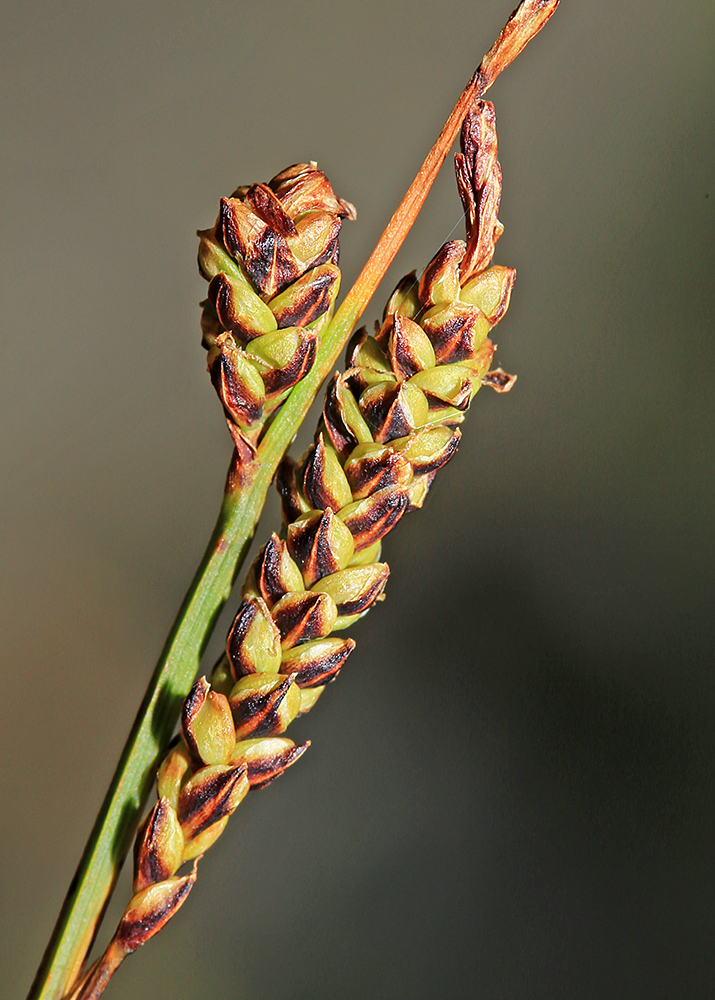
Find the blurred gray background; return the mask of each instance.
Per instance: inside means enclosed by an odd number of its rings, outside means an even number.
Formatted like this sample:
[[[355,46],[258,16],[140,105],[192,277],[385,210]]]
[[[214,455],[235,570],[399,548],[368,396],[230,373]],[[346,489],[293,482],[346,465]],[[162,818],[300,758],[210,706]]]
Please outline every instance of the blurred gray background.
[[[402,523],[385,546],[392,571],[387,601],[352,630],[359,647],[316,711],[294,728],[314,744],[297,768],[266,792],[249,798],[204,862],[192,899],[166,930],[125,964],[106,995],[114,1000],[446,998],[624,998],[712,997],[714,762],[712,455],[715,8],[709,0],[564,2],[551,24],[494,87],[504,182],[498,261],[520,272],[510,312],[498,330],[499,362],[520,377],[512,395],[479,394],[456,459],[438,478],[425,510]],[[0,39],[2,92],[2,632],[3,636],[0,996],[24,997],[160,648],[214,522],[231,447],[199,346],[197,303],[206,289],[195,270],[195,229],[212,223],[220,195],[298,160],[316,158],[360,216],[343,230],[344,289],[352,282],[467,79],[507,18],[512,0],[385,2],[23,3],[7,0]],[[397,277],[427,262],[461,217],[450,166],[446,168],[367,318],[372,323]],[[277,505],[271,498],[260,534],[276,525]],[[209,666],[226,630],[225,614],[206,660]]]

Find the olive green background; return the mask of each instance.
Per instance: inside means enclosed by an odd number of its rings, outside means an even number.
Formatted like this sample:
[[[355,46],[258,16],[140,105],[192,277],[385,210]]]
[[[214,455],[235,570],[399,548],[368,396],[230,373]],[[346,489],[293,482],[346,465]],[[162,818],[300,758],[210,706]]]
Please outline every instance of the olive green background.
[[[125,965],[106,994],[114,1000],[435,998],[628,1000],[712,997],[714,912],[713,445],[715,134],[713,112],[715,6],[708,0],[564,2],[551,23],[494,88],[505,189],[497,261],[519,269],[511,310],[498,330],[499,362],[520,377],[510,396],[481,393],[469,415],[458,457],[438,478],[424,510],[401,523],[384,547],[392,569],[386,602],[351,630],[359,644],[340,679],[295,731],[314,743],[299,765],[269,790],[246,801],[203,863],[193,897],[171,925]],[[197,304],[205,288],[196,271],[194,229],[212,223],[220,195],[298,160],[316,158],[360,218],[343,229],[344,288],[354,278],[471,72],[509,14],[510,1],[415,3],[47,2],[7,1],[1,41],[2,287],[2,692],[0,996],[24,997],[156,657],[213,524],[231,447],[199,345]],[[367,318],[372,322],[396,278],[427,261],[461,220],[451,169],[446,168]],[[225,615],[206,661],[209,667],[225,633]],[[261,534],[277,522],[272,498]]]

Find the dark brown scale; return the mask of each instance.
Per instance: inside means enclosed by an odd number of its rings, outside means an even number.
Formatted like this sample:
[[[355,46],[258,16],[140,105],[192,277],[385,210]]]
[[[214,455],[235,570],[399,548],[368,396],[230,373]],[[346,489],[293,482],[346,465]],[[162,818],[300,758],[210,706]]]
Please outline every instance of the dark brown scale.
[[[352,393],[357,400],[362,392],[376,384],[376,381],[392,383],[397,384],[397,379],[394,377],[392,372],[382,371],[378,373],[376,369],[372,369],[364,366],[359,366],[348,370],[344,374],[343,379],[343,383]]]
[[[280,708],[293,682],[292,678],[288,678],[270,691],[253,693],[246,695],[240,694],[231,698],[230,703],[237,731],[241,732],[241,739],[263,737],[280,734],[285,727],[279,713]]]
[[[191,874],[177,880],[170,892],[163,895],[161,905],[150,910],[142,909],[141,914],[134,919],[131,907],[124,915],[117,930],[114,940],[126,955],[135,951],[159,931],[178,910],[191,890],[196,880],[196,867]]]
[[[222,328],[235,334],[244,342],[257,335],[259,331],[254,331],[247,327],[235,307],[233,285],[227,276],[222,271],[210,281],[208,288],[209,299],[215,310],[218,322]]]
[[[179,797],[177,814],[187,839],[193,839],[201,832],[231,813],[231,795],[237,783],[246,775],[246,764],[240,764],[214,774],[203,783],[185,787]]]
[[[278,467],[275,483],[281,499],[281,508],[284,521],[289,524],[298,518],[304,511],[300,501],[300,496],[296,485],[295,476],[296,464],[290,456],[285,455]]]
[[[501,393],[510,391],[516,380],[516,376],[504,372],[500,367],[483,376],[481,380],[482,384],[488,386]]]
[[[426,482],[425,495],[419,503],[413,503],[410,501],[407,508],[406,514],[422,508],[426,495],[429,491],[434,480],[436,472],[430,472],[421,477]]]
[[[484,317],[478,307],[460,303],[454,303],[456,314],[451,316],[447,320],[427,317],[422,321],[422,327],[432,342],[438,364],[444,364],[461,361],[471,358],[475,350],[475,338],[477,322]]]
[[[186,730],[190,730],[191,724],[198,714],[206,700],[207,694],[210,689],[210,684],[202,676],[193,686],[182,706],[181,719],[182,732],[186,735]]]
[[[472,385],[469,378],[465,373],[465,377],[458,391],[455,395],[442,395],[425,387],[421,387],[428,401],[429,407],[431,411],[443,409],[446,406],[450,406],[462,412],[466,411],[470,405]]]
[[[328,646],[328,651],[323,653],[317,652],[310,658],[303,656],[300,661],[295,663],[290,660],[284,660],[281,666],[282,671],[293,676],[299,688],[310,688],[324,685],[334,680],[356,645],[353,639],[344,640],[326,640],[324,644]]]
[[[244,201],[252,210],[267,226],[284,236],[296,236],[297,232],[294,222],[285,211],[280,201],[268,185],[257,183],[250,186],[245,194]]]
[[[221,238],[224,247],[229,254],[236,259],[242,256],[245,247],[237,221],[235,210],[231,199],[220,198],[219,218],[217,226],[217,233]]]
[[[246,673],[252,673],[252,665],[244,663],[242,652],[243,644],[251,626],[260,613],[257,603],[251,600],[244,600],[240,605],[233,623],[229,631],[227,639],[227,654],[234,678],[238,679]]]
[[[421,475],[429,473],[434,473],[445,465],[453,458],[457,451],[461,437],[461,432],[456,428],[453,435],[444,447],[436,454],[431,456],[429,460],[421,462],[411,462],[415,476]]]
[[[412,321],[406,320],[397,314],[393,321],[393,330],[390,342],[390,360],[393,371],[398,379],[407,379],[418,372],[424,370],[425,366],[413,348],[412,342],[409,333],[409,325]]]
[[[345,467],[345,473],[353,495],[356,500],[365,498],[386,487],[405,486],[410,482],[412,470],[409,462],[402,453],[386,449],[384,454],[379,456],[367,455],[355,460],[348,460]]]
[[[394,526],[408,509],[409,501],[405,489],[388,488],[377,492],[362,502],[359,509],[342,519],[353,535],[356,554],[372,545],[386,535]]]
[[[323,418],[326,429],[333,445],[340,456],[344,457],[358,444],[357,440],[344,421],[338,393],[338,384],[341,376],[336,372],[326,390],[323,412]]]
[[[321,251],[303,265],[300,274],[319,265],[329,263],[338,266],[339,262],[339,239],[341,227],[341,218],[336,216],[331,220],[331,232],[327,239],[323,250]]]
[[[272,620],[269,609],[262,599],[245,598],[239,608],[227,638],[226,650],[233,677],[237,680],[246,675],[255,672],[255,664],[247,660],[244,655],[244,644],[250,628],[259,617],[263,618],[273,630]]]
[[[331,487],[330,481],[326,473],[326,452],[324,440],[322,433],[318,435],[316,443],[309,449],[307,461],[304,466],[302,482],[304,496],[313,509],[324,509],[329,507],[333,510],[337,510],[341,505],[340,498]]]
[[[306,592],[299,595],[288,595],[292,600],[285,598],[273,609],[273,619],[280,632],[283,648],[288,648],[300,642],[322,637],[328,633],[332,624],[326,614],[326,604],[330,603],[322,593]]]
[[[373,564],[381,566],[380,572],[375,574],[374,578],[369,587],[363,590],[358,596],[351,600],[347,600],[337,604],[339,616],[349,616],[363,613],[373,606],[384,590],[390,573],[388,564]]]
[[[367,331],[364,326],[353,332],[353,333],[348,341],[346,349],[345,362],[346,369],[356,367],[357,363],[357,356],[360,349],[364,344],[368,336]]]
[[[487,101],[479,100],[468,113],[462,127],[459,153],[455,157],[455,169],[458,189],[465,213],[467,244],[467,249],[461,272],[461,280],[463,284],[487,267],[494,253],[494,245],[501,235],[502,227],[498,220],[502,179],[501,168],[497,159],[496,119],[493,105]]]
[[[248,762],[247,777],[252,790],[258,790],[264,788],[277,778],[302,755],[310,745],[310,740],[301,745],[284,747],[279,753]]]
[[[218,319],[214,305],[209,299],[204,299],[198,304],[202,307],[202,312],[200,318],[200,326],[202,333],[202,347],[208,351],[214,345],[216,340],[224,331]]]
[[[297,521],[288,527],[287,541],[289,553],[300,567],[306,587],[310,587],[320,579],[337,571],[340,567],[339,561],[331,545],[331,529],[334,516],[332,509],[328,508],[309,520]]]
[[[301,381],[313,367],[317,352],[317,335],[312,331],[307,331],[302,338],[291,361],[282,369],[272,369],[261,375],[267,395],[273,396],[277,395]]]
[[[283,328],[295,326],[305,326],[317,319],[329,308],[332,300],[332,291],[335,284],[339,279],[339,272],[333,271],[325,271],[317,275],[301,289],[301,295],[282,307],[271,307],[279,328]]]
[[[243,382],[239,380],[235,369],[231,362],[230,353],[222,349],[211,358],[210,377],[216,391],[227,413],[233,422],[248,425],[255,423],[263,413],[263,400],[251,395]]]
[[[299,276],[301,272],[295,262],[284,237],[267,227],[264,232],[246,248],[244,258],[246,269],[253,283],[263,295],[271,297],[281,291]]]
[[[367,390],[361,397],[359,403],[360,409],[377,442],[384,443],[409,434],[415,430],[410,418],[410,412],[405,404],[401,385],[387,382],[381,384],[380,393]]]
[[[269,186],[280,199],[282,204],[293,217],[309,211],[326,210],[334,213],[342,218],[356,219],[355,207],[337,196],[324,173],[311,164],[300,163],[291,166],[282,171],[269,181]]]
[[[166,800],[158,800],[136,837],[134,847],[134,882],[146,886],[167,879],[173,874],[173,870],[162,859],[157,843],[163,823],[166,821],[166,813],[170,807]]]
[[[385,351],[387,352],[389,340],[394,328],[394,315],[391,314],[385,319],[380,327],[376,328],[374,336],[379,346]]]
[[[444,244],[425,269],[419,281],[418,291],[420,303],[423,309],[427,310],[439,300],[434,297],[435,289],[444,276],[445,270],[452,269],[456,281],[457,267],[464,257],[466,249],[465,244],[461,241],[451,241]]]
[[[394,316],[398,303],[405,298],[405,297],[417,283],[416,271],[413,270],[399,281],[392,293],[386,304],[383,312],[382,321],[383,325]]]
[[[261,550],[254,566],[257,587],[266,604],[270,606],[275,603],[289,591],[289,586],[283,575],[283,560],[287,551],[286,543],[278,538],[276,534],[272,533],[270,540]]]
[[[202,676],[193,686],[182,706],[181,721],[182,734],[193,759],[195,766],[201,766],[204,762],[199,752],[193,730],[193,723],[204,704],[211,687],[206,678]]]

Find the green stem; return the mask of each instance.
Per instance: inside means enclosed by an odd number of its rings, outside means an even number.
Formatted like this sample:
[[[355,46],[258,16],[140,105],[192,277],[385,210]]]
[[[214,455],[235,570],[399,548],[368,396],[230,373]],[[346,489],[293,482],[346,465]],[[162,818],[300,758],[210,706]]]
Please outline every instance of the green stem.
[[[257,462],[239,479],[231,469],[218,518],[206,551],[174,623],[133,726],[29,994],[27,1000],[60,1000],[79,976],[112,891],[159,764],[176,725],[180,709],[199,668],[201,655],[249,548],[271,482],[279,462],[294,437],[316,395],[412,225],[473,101],[482,95],[556,9],[559,0],[524,0],[462,93],[442,131],[362,271],[323,336],[314,368],[290,395],[260,444]]]
[[[199,660],[217,616],[230,592],[235,573],[249,546],[271,476],[260,468],[253,488],[239,490],[227,488],[209,545],[177,616],[143,700],[61,912],[29,997],[55,1000],[63,995],[80,971],[125,856],[143,804],[151,788],[156,769],[174,729],[181,704],[198,670]]]

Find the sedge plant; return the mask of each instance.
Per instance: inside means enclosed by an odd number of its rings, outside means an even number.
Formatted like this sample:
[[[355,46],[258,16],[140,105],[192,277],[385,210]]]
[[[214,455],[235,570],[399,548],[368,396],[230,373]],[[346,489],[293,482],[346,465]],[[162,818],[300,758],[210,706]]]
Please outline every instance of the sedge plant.
[[[309,744],[296,745],[285,733],[293,719],[312,710],[327,684],[335,680],[356,645],[344,632],[383,597],[390,569],[381,556],[383,540],[401,518],[422,506],[438,470],[455,456],[466,411],[482,385],[507,393],[516,379],[491,364],[495,349],[490,334],[508,308],[516,271],[491,263],[502,228],[498,218],[501,189],[494,108],[482,96],[556,10],[559,0],[523,0],[463,92],[437,140],[353,287],[335,310],[340,285],[339,240],[342,222],[356,217],[354,206],[337,195],[316,163],[293,165],[266,182],[240,187],[221,201],[215,225],[199,232],[199,270],[209,284],[200,319],[209,372],[235,445],[217,524],[158,663],[27,1000],[91,1000],[101,995],[123,959],[156,934],[183,905],[196,881],[199,863],[248,792],[264,788],[301,757]],[[465,216],[465,239],[445,243],[418,277],[414,271],[397,285],[372,333],[354,328],[417,215],[460,128],[460,152],[455,158],[457,185]],[[204,647],[250,545],[269,485],[274,480],[281,496],[283,524],[264,544],[245,578],[225,651],[209,676],[195,681]],[[133,895],[107,948],[91,966],[85,964],[125,854],[135,833]],[[345,368],[331,376],[313,443],[302,457],[293,461],[286,452],[315,396],[347,343]],[[139,824],[139,815],[155,780],[158,800]]]

